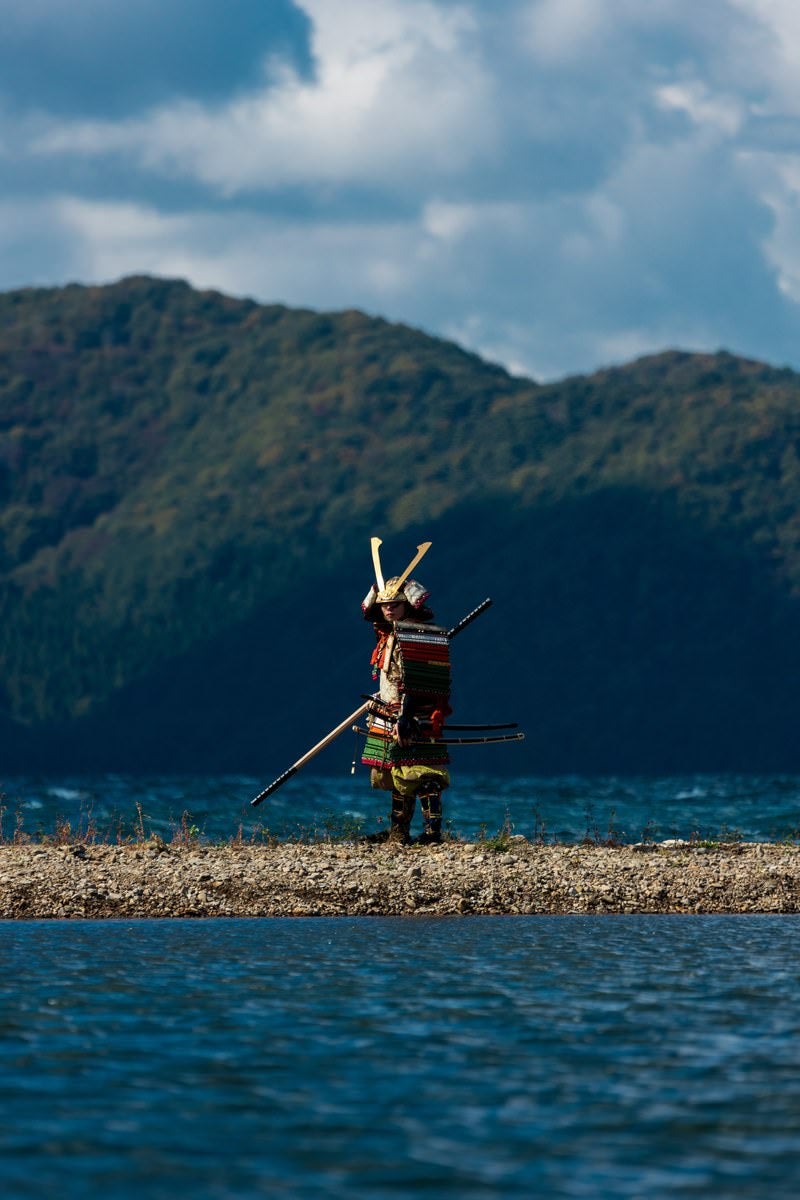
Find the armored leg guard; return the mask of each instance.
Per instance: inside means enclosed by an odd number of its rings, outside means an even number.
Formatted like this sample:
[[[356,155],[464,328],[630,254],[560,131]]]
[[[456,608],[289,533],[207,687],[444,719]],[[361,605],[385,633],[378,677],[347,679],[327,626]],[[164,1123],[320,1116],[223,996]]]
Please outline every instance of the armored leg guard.
[[[415,802],[413,797],[407,797],[392,791],[392,802],[390,840],[406,843],[410,841],[410,828],[413,815]]]
[[[441,843],[442,806],[441,795],[442,788],[437,780],[424,781],[419,794],[419,799],[423,817],[423,834],[420,840],[424,843]]]

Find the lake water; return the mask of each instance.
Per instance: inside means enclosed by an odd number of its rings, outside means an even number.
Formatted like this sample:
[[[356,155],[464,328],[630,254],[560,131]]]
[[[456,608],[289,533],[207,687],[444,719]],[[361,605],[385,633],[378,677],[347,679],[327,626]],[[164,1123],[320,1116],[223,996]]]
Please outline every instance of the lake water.
[[[653,838],[733,836],[747,840],[800,839],[800,776],[694,776],[660,779],[561,777],[557,778],[470,776],[459,772],[444,797],[445,823],[453,835],[471,839],[509,825],[529,838],[573,842],[587,837],[632,842]],[[143,830],[169,838],[184,827],[212,840],[241,836],[257,839],[268,832],[282,838],[297,836],[343,836],[385,828],[389,805],[388,795],[370,790],[364,768],[356,775],[319,776],[301,771],[255,809],[249,803],[270,781],[245,776],[195,777],[107,776],[59,780],[36,778],[0,779],[2,834],[9,838],[18,824],[27,834],[51,833],[66,822],[75,833],[92,826],[101,840],[135,836]]]
[[[797,918],[783,916],[348,918],[108,922],[0,922],[0,1104],[0,1188],[4,1197],[167,1198],[180,1191],[195,1197],[420,1198],[641,1197],[795,1197],[800,1189],[800,1022]]]
[[[625,916],[0,922],[0,1195],[16,1198],[159,1200],[184,1189],[199,1200],[278,1196],[301,1200],[575,1198],[794,1197],[800,1193],[800,924],[795,916]],[[746,839],[796,837],[800,783],[796,778],[586,779],[499,779],[458,777],[445,807],[453,832],[466,838],[510,824],[525,835],[571,841],[585,837],[710,836],[727,829]],[[187,827],[211,839],[306,833],[337,836],[378,827],[387,797],[369,793],[364,780],[301,775],[255,811],[247,803],[268,781],[246,778],[5,780],[3,834],[95,829],[98,837],[136,836],[137,828],[168,835]]]

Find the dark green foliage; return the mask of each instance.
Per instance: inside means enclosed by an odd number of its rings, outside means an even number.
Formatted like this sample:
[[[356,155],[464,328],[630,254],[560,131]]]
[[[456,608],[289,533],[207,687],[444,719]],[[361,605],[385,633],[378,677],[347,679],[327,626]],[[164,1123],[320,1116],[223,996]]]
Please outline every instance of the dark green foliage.
[[[442,620],[452,623],[488,593],[496,607],[453,647],[460,718],[517,718],[529,730],[524,749],[463,752],[464,765],[511,770],[796,768],[794,685],[800,579],[800,376],[730,356],[671,353],[545,387],[517,379],[446,342],[354,312],[320,314],[200,293],[181,283],[135,277],[108,287],[28,290],[0,295],[0,771],[34,764],[82,768],[281,769],[347,713],[368,686],[369,631],[358,619],[358,604],[370,581],[368,537],[380,534],[390,570],[400,569],[423,537],[436,543],[423,572]]]

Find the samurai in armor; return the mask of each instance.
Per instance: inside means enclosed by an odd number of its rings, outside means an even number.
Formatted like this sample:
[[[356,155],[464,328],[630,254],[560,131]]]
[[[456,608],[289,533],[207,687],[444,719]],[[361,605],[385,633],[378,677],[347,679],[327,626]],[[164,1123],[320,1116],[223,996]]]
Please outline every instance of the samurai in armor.
[[[364,618],[373,624],[376,639],[372,657],[373,678],[379,680],[375,709],[369,716],[369,730],[361,762],[369,766],[371,787],[392,793],[390,840],[408,843],[416,802],[419,798],[423,822],[422,844],[441,842],[442,818],[442,793],[449,783],[447,746],[438,741],[449,709],[450,683],[449,642],[445,630],[433,624],[434,614],[426,604],[429,594],[420,582],[402,576],[383,581],[376,556],[377,583],[373,585],[361,605]]]

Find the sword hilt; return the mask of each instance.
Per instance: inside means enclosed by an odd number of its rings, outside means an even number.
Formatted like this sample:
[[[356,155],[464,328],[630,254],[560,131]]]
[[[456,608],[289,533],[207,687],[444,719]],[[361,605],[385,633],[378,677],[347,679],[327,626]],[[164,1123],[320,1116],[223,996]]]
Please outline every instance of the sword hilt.
[[[488,608],[492,603],[492,598],[486,598],[483,602],[459,621],[455,626],[448,630],[446,636],[451,638],[457,635]]]

